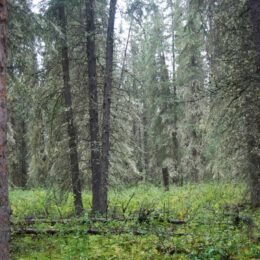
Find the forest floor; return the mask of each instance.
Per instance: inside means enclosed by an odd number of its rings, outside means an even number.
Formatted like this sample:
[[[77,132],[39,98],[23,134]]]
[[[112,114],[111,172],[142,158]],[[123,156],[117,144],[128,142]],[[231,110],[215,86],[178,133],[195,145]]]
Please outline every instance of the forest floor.
[[[12,190],[10,196],[12,208],[12,232],[11,249],[12,259],[149,259],[260,259],[260,210],[251,210],[248,205],[245,185],[241,183],[211,183],[207,184],[186,185],[181,187],[172,186],[169,192],[163,192],[161,188],[149,186],[141,186],[121,191],[111,190],[109,212],[107,219],[103,218],[91,219],[87,214],[80,220],[73,218],[73,200],[71,194],[56,194],[50,191],[38,190],[23,191],[19,190]],[[84,197],[85,210],[90,211],[91,201],[90,193],[85,192]]]

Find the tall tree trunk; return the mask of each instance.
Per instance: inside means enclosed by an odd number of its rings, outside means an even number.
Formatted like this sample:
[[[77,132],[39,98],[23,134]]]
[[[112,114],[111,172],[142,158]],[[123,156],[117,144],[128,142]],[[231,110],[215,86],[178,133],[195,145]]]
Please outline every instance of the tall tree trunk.
[[[259,98],[257,92],[260,86],[260,4],[259,0],[249,0],[249,5],[253,30],[255,46],[256,56],[256,82],[253,82],[254,85],[252,87],[246,98],[247,112],[247,119],[246,117],[247,125],[247,139],[248,149],[249,171],[249,176],[251,192],[251,203],[253,207],[260,207],[260,153],[259,155],[260,147],[259,135],[260,131],[260,105]]]
[[[191,162],[190,168],[190,172],[189,176],[191,181],[194,182],[199,182],[200,175],[199,168],[201,162],[200,157],[200,140],[201,136],[197,133],[196,127],[200,119],[199,104],[194,102],[194,103],[190,109],[193,109],[189,116],[189,122],[192,126],[193,129],[190,130],[189,143],[189,150],[192,163]],[[197,93],[197,89],[196,82],[192,80],[190,88],[192,98],[196,99],[195,98]],[[196,59],[193,55],[192,60]]]
[[[67,129],[69,140],[69,146],[70,168],[72,184],[74,199],[74,205],[77,216],[82,215],[83,209],[80,173],[79,166],[78,154],[77,149],[77,140],[76,129],[74,124],[74,120],[72,106],[72,98],[70,81],[69,68],[69,62],[67,40],[67,21],[65,12],[65,8],[63,5],[59,5],[58,9],[59,15],[59,19],[61,27],[62,33],[63,33],[61,41],[61,58],[63,73],[63,92],[66,110],[65,112],[65,116],[67,123]]]
[[[116,6],[117,0],[110,0],[110,6],[108,24],[107,32],[106,49],[106,64],[104,84],[103,103],[103,118],[102,141],[101,167],[102,186],[101,190],[100,213],[102,214],[106,213],[108,204],[107,205],[108,181],[109,154],[110,148],[110,126],[111,94],[113,73],[113,64],[114,42],[114,26],[115,20]]]
[[[0,60],[0,259],[5,260],[9,259],[9,248],[10,226],[10,215],[8,193],[7,159],[6,156],[6,125],[7,121],[6,100],[6,66],[7,44],[7,0],[1,0],[0,3]]]
[[[96,31],[95,26],[95,21],[94,0],[86,0],[86,13],[87,25],[86,23],[87,41],[88,74],[89,96],[89,123],[90,131],[91,153],[91,160],[92,182],[92,210],[93,214],[98,213],[101,208],[101,202],[100,191],[102,182],[101,178],[100,165],[100,154],[99,135],[98,112],[98,94],[96,74],[96,56],[95,35]]]
[[[178,110],[177,97],[176,74],[176,69],[175,62],[176,64],[175,45],[175,32],[174,11],[174,5],[173,0],[170,0],[171,13],[172,25],[171,23],[172,29],[172,77],[173,97],[173,128],[172,135],[173,153],[174,169],[176,173],[181,179],[184,177],[180,176],[179,167],[179,143],[177,133],[178,130],[177,125],[178,119],[178,115],[177,108]]]
[[[197,6],[196,1],[188,1],[187,11],[189,22],[188,20],[189,28],[191,33],[190,40],[195,37],[198,37],[199,40],[193,41],[190,44],[186,45],[188,49],[186,49],[189,57],[189,63],[187,68],[190,74],[190,75],[187,79],[187,84],[188,86],[186,94],[186,98],[192,100],[198,99],[201,95],[200,89],[202,89],[204,80],[203,63],[203,59],[201,53],[202,46],[203,42],[203,38],[202,33],[198,33],[198,29],[201,23],[200,18],[195,10],[196,10]],[[202,114],[199,101],[197,101],[191,104],[188,102],[186,102],[186,111],[187,123],[190,125],[188,133],[187,140],[189,155],[191,162],[188,170],[191,181],[198,182],[202,176],[201,168],[201,135],[198,128]]]

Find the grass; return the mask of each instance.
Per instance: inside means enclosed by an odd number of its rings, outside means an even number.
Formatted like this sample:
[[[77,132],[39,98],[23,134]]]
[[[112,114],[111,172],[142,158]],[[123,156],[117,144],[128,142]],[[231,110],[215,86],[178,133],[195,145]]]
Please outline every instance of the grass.
[[[132,218],[128,221],[111,221],[104,223],[90,221],[83,225],[78,225],[74,222],[64,225],[58,224],[53,227],[46,224],[38,224],[33,227],[39,230],[54,228],[61,232],[55,236],[40,235],[36,236],[24,235],[13,235],[11,243],[12,259],[144,259],[260,259],[260,246],[257,240],[259,238],[260,210],[252,211],[246,203],[246,194],[244,184],[208,183],[210,184],[188,185],[181,187],[171,187],[170,191],[166,193],[159,188],[144,185],[122,191],[110,190],[109,217]],[[73,217],[73,200],[70,193],[63,198],[57,198],[54,193],[41,190],[33,190],[29,191],[13,190],[10,195],[13,214],[12,219],[15,224],[27,217],[35,217],[53,219]],[[232,219],[238,204],[241,217],[253,219],[254,226],[242,222],[237,225]],[[86,212],[90,211],[91,194],[86,192],[83,199]],[[82,232],[88,229],[102,230],[103,235],[87,235]],[[176,225],[168,223],[168,219],[186,220],[186,225]],[[65,232],[71,229],[76,230],[71,234]],[[119,231],[124,231],[119,235],[114,235]],[[87,212],[83,219],[88,220]],[[146,219],[140,218],[147,214]]]

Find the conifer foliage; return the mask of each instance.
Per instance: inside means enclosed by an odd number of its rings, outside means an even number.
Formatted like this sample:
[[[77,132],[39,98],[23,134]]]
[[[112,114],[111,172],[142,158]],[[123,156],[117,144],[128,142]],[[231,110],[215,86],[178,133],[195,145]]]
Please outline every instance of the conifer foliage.
[[[205,179],[236,178],[245,178],[249,180],[252,193],[252,203],[256,205],[258,175],[257,170],[259,108],[258,103],[258,56],[259,48],[257,3],[253,1],[202,0],[166,1],[133,0],[122,3],[99,1],[53,1],[41,1],[40,13],[32,12],[30,1],[10,1],[8,77],[8,144],[10,180],[10,185],[25,188],[36,186],[47,187],[51,192],[59,192],[61,200],[66,190],[73,190],[75,198],[75,211],[79,216],[83,211],[81,193],[84,188],[93,188],[93,212],[106,213],[108,205],[107,191],[109,186],[135,184],[141,181],[156,183],[163,181],[162,172],[168,172],[169,182],[180,185],[184,182],[199,182]],[[116,14],[116,4],[121,11]]]
[[[9,237],[7,171],[8,166],[10,188],[17,187],[22,189],[43,188],[55,196],[58,205],[66,198],[69,191],[73,193],[75,214],[80,218],[90,205],[83,205],[83,194],[86,189],[92,191],[91,213],[105,215],[109,212],[109,190],[142,183],[160,185],[167,191],[172,184],[198,183],[210,180],[246,180],[250,194],[250,204],[254,207],[260,206],[260,127],[259,80],[260,62],[260,5],[258,0],[133,0],[123,1],[84,0],[59,0],[41,1],[36,13],[33,1],[0,1],[0,103],[0,158],[0,254],[8,254],[7,241]],[[7,4],[9,21],[7,35]]]
[[[173,184],[181,186],[188,183],[199,183],[211,180],[246,181],[250,196],[245,197],[253,208],[260,207],[260,6],[259,0],[135,0],[122,1],[88,0],[42,0],[35,9],[35,2],[27,0],[0,0],[0,259],[9,259],[8,243],[10,230],[9,220],[8,183],[11,189],[43,189],[54,198],[57,207],[72,194],[75,215],[79,218],[90,212],[93,217],[106,216],[111,213],[109,191],[141,184],[163,186],[165,191],[170,191]],[[92,190],[91,206],[84,203],[84,190]],[[48,216],[48,200],[44,207]]]

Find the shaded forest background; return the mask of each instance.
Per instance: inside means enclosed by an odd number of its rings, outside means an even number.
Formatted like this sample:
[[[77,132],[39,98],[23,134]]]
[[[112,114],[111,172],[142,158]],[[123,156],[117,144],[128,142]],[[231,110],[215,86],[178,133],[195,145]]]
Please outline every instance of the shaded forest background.
[[[36,9],[32,0],[0,0],[0,259],[9,259],[9,240],[12,235],[11,248],[13,255],[22,252],[26,245],[32,245],[24,255],[30,257],[35,248],[41,248],[40,258],[49,255],[78,257],[78,253],[88,257],[88,253],[103,256],[112,254],[89,236],[97,235],[101,242],[115,244],[118,256],[142,254],[165,257],[171,255],[204,259],[214,256],[218,259],[228,259],[234,256],[259,257],[259,238],[258,231],[260,196],[260,3],[256,0],[134,0],[124,1],[110,0],[58,0],[40,1]],[[117,235],[131,241],[133,247],[126,247],[126,242],[120,244]],[[149,204],[153,198],[160,199],[154,207]],[[62,230],[68,237],[58,235],[52,238],[45,236],[59,234]],[[12,212],[9,206],[8,185],[10,189]],[[36,244],[34,236],[44,235]],[[113,198],[112,191],[122,195]],[[38,225],[44,225],[44,231]]]
[[[16,0],[8,3],[9,14],[8,97],[8,165],[10,176],[10,186],[26,189],[41,187],[53,191],[62,199],[66,192],[73,190],[76,210],[79,214],[82,210],[80,203],[81,190],[90,189],[106,192],[108,183],[111,188],[121,188],[143,182],[159,185],[164,181],[177,184],[215,180],[245,180],[249,183],[252,206],[260,206],[259,154],[260,139],[259,134],[260,111],[259,64],[259,5],[257,1],[233,0],[184,0],[155,1],[135,0],[118,4],[116,28],[114,38],[113,70],[112,89],[111,97],[104,94],[104,84],[108,82],[108,44],[107,31],[110,14],[107,1],[56,1],[41,1],[39,14],[32,12],[32,2]],[[104,135],[108,130],[110,139],[109,180],[105,169],[105,177],[95,177],[96,169],[103,161]],[[104,100],[111,101],[111,116],[104,113]],[[94,85],[90,74],[94,59],[96,73]],[[96,211],[104,212],[107,207],[107,200],[104,205],[97,205]],[[110,117],[110,126],[105,130],[103,120]],[[71,97],[66,96],[66,83]],[[91,86],[96,86],[96,97]],[[99,178],[103,180],[98,184],[94,182]],[[97,128],[92,128],[94,119]],[[98,193],[95,198],[103,197]]]

